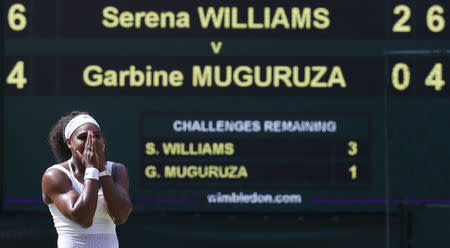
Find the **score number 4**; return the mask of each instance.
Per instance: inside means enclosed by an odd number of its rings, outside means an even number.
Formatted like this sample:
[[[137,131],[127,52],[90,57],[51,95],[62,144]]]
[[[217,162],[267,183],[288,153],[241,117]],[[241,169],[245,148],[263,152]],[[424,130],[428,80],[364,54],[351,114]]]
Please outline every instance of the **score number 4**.
[[[391,76],[392,84],[394,88],[400,91],[406,90],[409,86],[411,78],[409,66],[404,63],[396,63],[392,69]],[[443,79],[443,67],[442,63],[436,63],[431,70],[425,79],[425,85],[433,87],[437,91],[441,91],[446,82]],[[402,76],[402,79],[399,77]]]
[[[16,4],[12,4],[8,11],[8,24],[10,28],[14,31],[18,32],[24,30],[27,25],[27,20],[25,15],[26,9],[24,5],[19,3],[14,3]],[[24,61],[18,61],[9,74],[6,79],[6,83],[9,84],[16,85],[17,89],[23,89],[25,84],[27,83],[27,79],[25,76]]]
[[[24,61],[18,61],[9,74],[6,79],[6,83],[9,84],[16,85],[17,89],[23,89],[25,84],[27,83],[27,78],[25,77],[24,66]]]
[[[24,5],[19,3],[15,3],[9,8],[8,13],[8,24],[10,28],[14,31],[18,32],[24,30],[27,25],[27,20],[24,14],[27,11]],[[24,61],[18,61],[9,74],[6,79],[6,83],[16,85],[17,89],[23,89],[25,84],[28,82],[25,76],[24,69]]]

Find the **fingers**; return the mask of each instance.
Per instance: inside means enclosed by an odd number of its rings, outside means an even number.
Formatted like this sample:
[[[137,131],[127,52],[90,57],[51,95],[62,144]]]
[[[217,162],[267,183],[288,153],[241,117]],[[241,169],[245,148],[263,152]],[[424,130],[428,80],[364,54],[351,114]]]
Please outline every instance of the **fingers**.
[[[81,161],[83,157],[83,156],[77,149],[76,151],[77,156],[78,154],[78,159]]]
[[[89,131],[90,135],[91,146],[91,150],[95,155],[96,153],[96,141],[93,135],[93,132],[91,131]]]
[[[87,140],[88,146],[88,151],[87,156],[89,163],[93,165],[96,169],[98,166],[98,158],[96,150],[96,141],[95,139],[92,131],[88,131],[88,136]]]
[[[90,151],[91,145],[91,138],[90,131],[88,131],[87,137],[84,148],[84,154],[88,151]]]
[[[76,155],[85,166],[90,167],[92,166],[96,168],[98,167],[99,159],[97,152],[96,143],[96,139],[95,139],[92,131],[88,131],[86,141],[84,146],[84,150],[81,152],[77,150],[76,151]]]
[[[90,151],[94,153],[95,154],[96,149],[95,145],[96,141],[93,135],[93,133],[92,131],[88,131],[87,139],[85,145],[85,151]]]

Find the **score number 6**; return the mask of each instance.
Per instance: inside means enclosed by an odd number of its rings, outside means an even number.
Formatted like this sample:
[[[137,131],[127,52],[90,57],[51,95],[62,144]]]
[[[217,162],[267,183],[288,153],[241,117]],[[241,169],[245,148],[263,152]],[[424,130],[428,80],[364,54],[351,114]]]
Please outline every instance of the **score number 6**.
[[[426,23],[429,30],[434,33],[438,33],[443,31],[445,27],[445,20],[443,16],[444,12],[445,12],[444,8],[440,5],[433,5],[427,10],[426,17]],[[400,15],[400,17],[395,23],[392,28],[392,32],[397,33],[407,33],[411,32],[411,26],[407,23],[411,16],[411,8],[407,5],[401,4],[396,6],[393,10],[393,15]]]
[[[9,8],[8,15],[8,22],[9,26],[12,30],[17,32],[20,31],[24,30],[27,24],[27,20],[24,14],[26,11],[26,9],[24,5],[19,3],[15,3]]]

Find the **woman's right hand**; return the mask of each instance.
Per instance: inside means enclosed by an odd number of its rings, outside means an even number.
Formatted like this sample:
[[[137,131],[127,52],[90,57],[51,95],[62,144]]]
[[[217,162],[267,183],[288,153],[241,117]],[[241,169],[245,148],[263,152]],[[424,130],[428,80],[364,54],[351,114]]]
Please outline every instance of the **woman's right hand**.
[[[84,147],[83,154],[81,154],[78,150],[76,151],[78,155],[81,159],[80,159],[86,168],[99,168],[99,159],[96,150],[96,141],[93,135],[93,131],[88,131],[87,139]]]

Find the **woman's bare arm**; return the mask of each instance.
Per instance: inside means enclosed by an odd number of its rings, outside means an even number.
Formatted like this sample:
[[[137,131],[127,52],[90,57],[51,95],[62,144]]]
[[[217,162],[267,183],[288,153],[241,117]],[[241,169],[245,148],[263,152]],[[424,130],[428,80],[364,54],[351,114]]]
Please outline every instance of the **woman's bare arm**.
[[[124,223],[127,219],[133,207],[129,195],[129,179],[128,172],[125,166],[119,163],[115,163],[113,166],[113,175],[100,177],[100,181],[103,191],[105,201],[107,209],[112,219],[116,225]]]
[[[80,195],[72,186],[70,179],[63,172],[56,169],[48,169],[44,174],[42,178],[42,192],[55,204],[58,209],[64,216],[85,228],[90,227],[92,224],[97,204],[99,185],[98,180],[90,180],[92,179],[85,180],[85,185],[83,190]]]
[[[44,174],[42,180],[42,192],[51,199],[61,213],[69,219],[77,223],[86,228],[92,225],[98,200],[99,180],[93,179],[84,179],[84,190],[79,194],[73,187],[71,181],[63,171],[50,168]],[[85,168],[98,168],[98,157],[95,148],[95,140],[92,131],[88,131],[88,137],[82,154],[78,151],[76,151]]]

